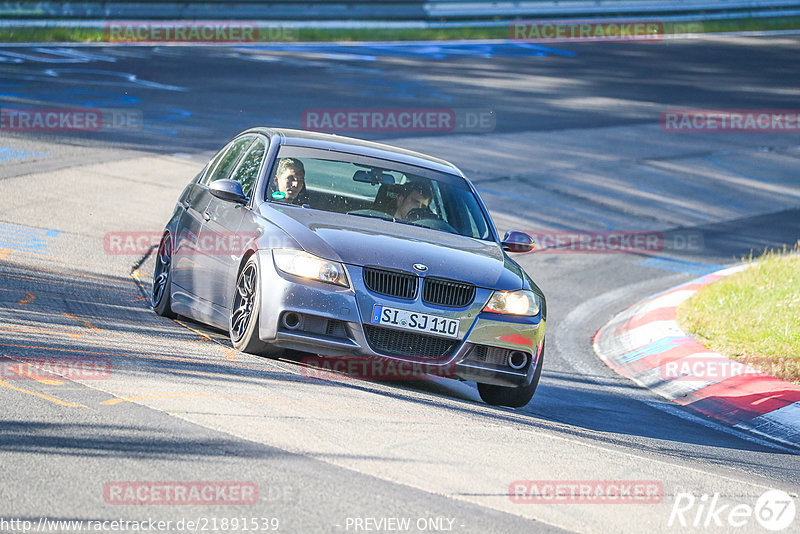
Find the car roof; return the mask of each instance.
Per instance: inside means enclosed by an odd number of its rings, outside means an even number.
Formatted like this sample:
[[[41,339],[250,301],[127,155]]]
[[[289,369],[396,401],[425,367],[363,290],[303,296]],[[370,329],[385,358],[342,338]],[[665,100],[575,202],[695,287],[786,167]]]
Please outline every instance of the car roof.
[[[415,166],[429,168],[463,177],[461,171],[454,165],[447,161],[420,153],[380,143],[331,134],[292,129],[274,128],[264,128],[249,129],[248,132],[259,132],[270,136],[275,135],[280,136],[280,145],[285,145],[315,148],[362,155],[366,156],[392,160]]]

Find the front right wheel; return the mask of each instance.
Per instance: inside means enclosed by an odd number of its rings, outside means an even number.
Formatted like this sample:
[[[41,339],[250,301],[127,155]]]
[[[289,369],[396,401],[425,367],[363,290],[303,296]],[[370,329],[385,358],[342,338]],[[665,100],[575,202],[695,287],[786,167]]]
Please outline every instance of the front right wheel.
[[[519,387],[509,387],[480,383],[477,384],[480,396],[486,403],[491,405],[512,407],[517,408],[522,407],[528,404],[532,398],[537,388],[540,378],[543,365],[544,355],[545,350],[543,345],[531,383],[527,386]]]
[[[241,270],[237,278],[233,303],[231,310],[229,325],[229,332],[232,343],[235,349],[249,354],[262,354],[268,352],[268,346],[258,338],[259,311],[261,299],[260,276],[258,261],[255,256],[251,256]]]

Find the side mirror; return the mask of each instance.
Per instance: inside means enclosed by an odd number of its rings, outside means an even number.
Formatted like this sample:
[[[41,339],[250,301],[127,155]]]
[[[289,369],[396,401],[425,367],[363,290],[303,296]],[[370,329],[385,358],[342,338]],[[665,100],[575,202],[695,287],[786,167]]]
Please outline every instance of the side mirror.
[[[508,231],[506,234],[501,243],[504,250],[509,252],[520,253],[528,252],[532,251],[535,245],[533,239],[527,234],[517,231]]]
[[[242,187],[240,183],[234,180],[226,179],[221,179],[211,183],[209,186],[209,191],[212,195],[225,201],[245,204],[248,202],[248,198],[244,195]]]

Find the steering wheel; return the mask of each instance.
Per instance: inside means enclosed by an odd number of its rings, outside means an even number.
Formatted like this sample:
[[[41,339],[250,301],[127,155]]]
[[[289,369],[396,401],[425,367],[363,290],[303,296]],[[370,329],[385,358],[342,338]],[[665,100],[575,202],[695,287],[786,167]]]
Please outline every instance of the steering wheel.
[[[440,218],[432,212],[429,208],[425,208],[421,207],[412,209],[408,212],[405,218],[406,221],[411,222],[418,221],[422,219],[433,219],[437,220]]]

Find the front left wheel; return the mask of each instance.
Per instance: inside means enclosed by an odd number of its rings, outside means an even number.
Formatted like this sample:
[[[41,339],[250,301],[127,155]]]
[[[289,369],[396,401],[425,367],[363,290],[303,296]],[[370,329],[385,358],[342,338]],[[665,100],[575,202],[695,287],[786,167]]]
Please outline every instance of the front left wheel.
[[[492,405],[518,408],[523,407],[529,403],[533,396],[537,388],[541,375],[544,357],[544,346],[543,346],[539,357],[534,375],[530,384],[522,387],[507,387],[481,383],[477,384],[480,397],[488,404]]]
[[[258,262],[255,256],[251,256],[241,270],[237,278],[235,293],[231,310],[229,325],[229,332],[231,340],[235,349],[249,354],[263,354],[268,352],[268,347],[258,336],[259,313],[261,298],[260,275]]]

